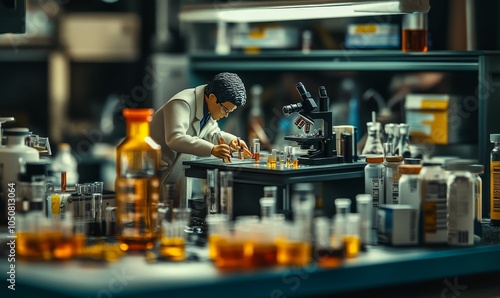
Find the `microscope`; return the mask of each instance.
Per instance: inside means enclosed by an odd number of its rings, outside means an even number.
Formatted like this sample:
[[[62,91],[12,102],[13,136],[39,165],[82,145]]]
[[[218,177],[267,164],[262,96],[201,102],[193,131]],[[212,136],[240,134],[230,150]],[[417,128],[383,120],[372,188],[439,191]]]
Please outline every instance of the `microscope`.
[[[287,116],[298,112],[298,117],[294,120],[294,124],[300,129],[305,130],[303,135],[285,136],[284,139],[297,142],[301,149],[308,149],[307,155],[301,155],[298,159],[300,164],[309,165],[315,165],[334,164],[342,162],[342,158],[337,155],[336,148],[336,142],[334,134],[332,130],[332,113],[328,111],[329,105],[329,99],[324,86],[319,87],[319,111],[315,111],[318,107],[311,95],[305,88],[303,84],[300,82],[295,85],[301,97],[302,101],[298,103],[283,106],[282,111]],[[314,125],[315,119],[323,121],[323,129],[318,129],[316,134],[310,134],[311,125]]]

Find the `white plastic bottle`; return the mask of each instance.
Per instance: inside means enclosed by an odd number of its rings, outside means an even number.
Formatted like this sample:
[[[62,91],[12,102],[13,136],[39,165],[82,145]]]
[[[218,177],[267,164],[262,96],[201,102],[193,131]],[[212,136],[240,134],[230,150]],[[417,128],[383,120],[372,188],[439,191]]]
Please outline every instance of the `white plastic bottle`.
[[[6,223],[7,210],[7,206],[11,203],[10,199],[12,199],[15,194],[15,190],[18,183],[18,177],[21,167],[20,168],[21,162],[39,161],[39,154],[37,150],[25,145],[24,141],[30,131],[26,128],[13,128],[9,129],[5,129],[3,133],[6,137],[6,146],[0,146],[0,200],[1,204],[0,211],[0,224]]]
[[[53,161],[52,165],[52,169],[54,173],[56,179],[55,180],[57,185],[60,185],[61,181],[61,172],[64,171],[66,172],[67,186],[73,186],[79,181],[78,168],[78,164],[76,159],[71,152],[71,148],[69,144],[65,143],[61,143],[58,147],[58,151]]]

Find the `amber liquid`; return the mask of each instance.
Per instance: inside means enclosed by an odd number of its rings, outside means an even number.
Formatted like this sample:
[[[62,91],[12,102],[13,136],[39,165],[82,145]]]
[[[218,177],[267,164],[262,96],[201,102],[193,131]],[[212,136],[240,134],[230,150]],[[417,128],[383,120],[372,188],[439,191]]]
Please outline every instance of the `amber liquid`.
[[[218,268],[227,269],[234,269],[243,268],[245,265],[245,246],[243,241],[225,240],[221,240],[217,242],[217,255],[215,260],[215,264]]]
[[[299,162],[296,158],[293,162],[293,166],[294,168],[298,168],[299,164]]]
[[[54,231],[48,232],[23,232],[17,233],[17,240],[16,251],[17,255],[20,259],[31,260],[50,260],[54,258],[57,259],[68,259],[74,256],[74,246],[72,237],[68,236],[63,236],[60,232]]]
[[[341,266],[343,261],[344,255],[344,251],[341,249],[323,248],[319,248],[315,253],[315,258],[319,266],[323,268],[336,268]]]
[[[18,232],[17,237],[16,254],[20,259],[29,260],[51,260],[51,242],[47,239],[44,241],[41,234],[34,232]]]
[[[160,253],[163,257],[173,261],[181,261],[185,260],[185,239],[180,237],[169,238],[167,237],[162,237],[160,244]]]
[[[292,242],[287,240],[277,241],[277,260],[278,264],[283,265],[301,266],[305,266],[309,264],[311,260],[311,247],[310,243],[304,242]]]
[[[260,162],[260,158],[261,154],[259,153],[255,153],[254,152],[253,157],[256,163],[259,163]]]
[[[253,267],[262,267],[273,266],[277,264],[277,246],[273,243],[254,243],[250,242],[246,245],[250,246],[250,249],[246,250],[248,251],[247,255],[248,259],[248,266]]]
[[[427,29],[402,29],[402,52],[428,52],[427,39]]]
[[[81,233],[76,233],[73,237],[72,241],[73,239],[74,252],[77,256],[83,253],[84,249],[86,245],[87,238],[85,234]]]
[[[359,253],[361,248],[361,244],[360,237],[357,235],[345,235],[343,238],[344,245],[344,249],[345,257],[350,258],[358,256]]]
[[[219,235],[209,235],[208,238],[209,257],[211,260],[215,260],[218,254],[218,242],[222,240],[222,237]]]
[[[157,228],[156,224],[158,215],[155,207],[159,200],[159,180],[155,177],[149,177],[147,178],[118,178],[116,184],[118,190],[116,194],[117,208],[117,221],[119,232],[118,240],[125,245],[120,246],[123,250],[140,251],[146,250],[152,248],[157,238]]]
[[[75,254],[75,248],[73,236],[69,235],[59,235],[61,236],[56,236],[56,238],[54,238],[53,257],[56,259],[62,260],[66,260],[72,258]]]

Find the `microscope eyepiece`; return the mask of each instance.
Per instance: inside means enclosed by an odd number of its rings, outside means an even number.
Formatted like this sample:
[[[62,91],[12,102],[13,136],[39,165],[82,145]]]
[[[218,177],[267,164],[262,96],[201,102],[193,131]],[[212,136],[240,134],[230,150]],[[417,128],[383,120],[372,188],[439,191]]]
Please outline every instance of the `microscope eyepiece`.
[[[325,88],[324,86],[320,86],[319,89],[319,96],[322,97],[322,98],[327,97],[327,93]]]
[[[299,81],[296,85],[296,88],[299,93],[301,97],[304,101],[309,99],[311,98],[311,94],[306,90],[304,85],[300,82]]]

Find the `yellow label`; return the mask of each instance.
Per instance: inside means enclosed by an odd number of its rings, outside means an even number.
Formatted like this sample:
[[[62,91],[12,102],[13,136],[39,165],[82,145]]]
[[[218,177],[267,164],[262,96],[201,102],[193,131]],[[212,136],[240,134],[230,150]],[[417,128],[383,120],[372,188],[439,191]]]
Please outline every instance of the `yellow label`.
[[[60,215],[60,207],[61,197],[58,195],[52,195],[51,198],[51,203],[52,215]]]
[[[421,104],[421,108],[423,109],[442,110],[446,110],[448,107],[448,101],[438,100],[422,100]]]
[[[490,167],[490,215],[491,219],[496,220],[500,220],[500,161],[492,161]]]
[[[374,33],[378,30],[377,29],[376,25],[357,25],[356,28],[355,32],[358,33]]]

